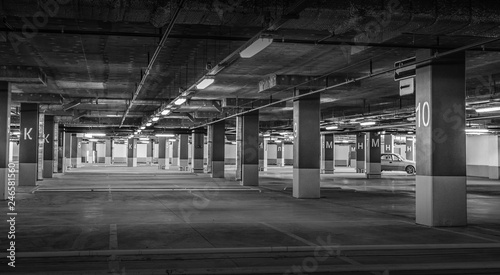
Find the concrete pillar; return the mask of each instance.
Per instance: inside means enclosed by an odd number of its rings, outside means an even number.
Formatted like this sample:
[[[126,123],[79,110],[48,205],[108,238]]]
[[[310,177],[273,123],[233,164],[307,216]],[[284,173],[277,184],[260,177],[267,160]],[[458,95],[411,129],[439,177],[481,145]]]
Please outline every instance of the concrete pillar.
[[[71,165],[74,169],[75,168],[81,167],[81,161],[82,157],[81,153],[82,143],[82,137],[78,134],[72,134],[71,137]]]
[[[38,117],[39,125],[38,139],[37,158],[37,179],[38,181],[42,181],[44,177],[43,178],[44,160],[44,145],[45,141],[44,140],[45,116],[43,112],[39,112],[39,119]]]
[[[322,168],[321,172],[324,174],[333,174],[334,172],[334,144],[335,146],[334,139],[334,134],[327,134],[321,136],[322,142],[321,141],[322,147],[322,160],[321,164]]]
[[[53,173],[58,173],[59,171],[59,137],[60,139],[59,132],[59,126],[57,122],[54,123],[53,140],[53,153],[54,163],[52,169],[53,169]]]
[[[359,173],[364,173],[366,168],[365,164],[365,160],[366,150],[365,152],[366,146],[366,136],[364,133],[360,133],[356,135],[356,172]]]
[[[283,153],[283,142],[277,142],[277,166],[280,167],[284,166]]]
[[[112,146],[113,140],[111,139],[105,141],[105,154],[104,161],[105,165],[111,165],[112,163]]]
[[[390,134],[386,134],[385,136],[384,134],[384,143],[383,152],[386,153],[394,153],[394,136]]]
[[[241,116],[237,116],[236,119],[236,159],[235,157],[236,163],[236,169],[235,180],[240,181],[242,180],[242,162],[243,164],[242,158],[243,146],[242,148],[243,140],[243,117]]]
[[[205,151],[206,149],[206,165],[205,172],[211,174],[212,172],[212,154],[213,134],[213,124],[211,124],[207,126],[206,146]]]
[[[414,160],[414,141],[413,137],[406,137],[406,149],[405,151],[406,155],[406,159],[409,160]]]
[[[65,131],[59,131],[58,134],[58,151],[57,155],[58,157],[58,161],[57,172],[59,173],[63,173],[66,171],[65,164],[65,158],[64,154],[65,144]],[[58,128],[58,126],[55,127]]]
[[[204,133],[199,131],[200,130],[194,130],[192,133],[192,142],[191,147],[192,145],[191,154],[191,163],[192,161],[191,168],[192,166],[191,171],[194,173],[203,173],[203,164],[204,142]]]
[[[225,176],[224,170],[225,168],[225,121],[221,121],[214,124],[210,125],[212,127],[209,128],[211,132],[210,136],[212,140],[208,139],[211,145],[209,156],[211,157],[211,163],[212,169],[211,167],[212,178],[224,178]]]
[[[127,153],[127,161],[128,167],[137,167],[137,139],[133,138],[129,138],[127,148],[128,148]]]
[[[50,116],[46,115],[44,122],[44,141],[43,170],[43,178],[52,178],[53,176],[54,162],[55,164],[54,153],[54,129],[55,127],[54,116]]]
[[[39,118],[38,103],[21,103],[20,149],[19,156],[19,186],[35,186],[38,172],[37,165],[38,161],[39,143],[39,124],[38,120]]]
[[[11,96],[11,87],[9,82],[0,81],[0,189],[1,195],[0,199],[6,200],[8,196],[9,176],[9,163],[10,129]],[[17,179],[10,181],[14,184],[18,182]]]
[[[171,160],[172,166],[178,166],[179,164],[179,139],[175,139],[169,143],[169,146],[171,153],[169,152],[167,159],[167,162],[171,162],[168,159],[168,157],[171,157]]]
[[[466,147],[465,124],[465,52],[455,54],[440,58],[421,66],[417,67],[416,76],[416,167],[417,171],[416,182],[416,223],[430,226],[463,226],[467,224],[466,177]],[[416,61],[425,59],[435,55],[433,50],[417,50]]]
[[[158,138],[159,142],[158,151],[159,149],[158,156],[158,165],[159,169],[165,169],[166,167],[166,163],[168,158],[166,154],[167,138],[168,137],[160,137]]]
[[[241,157],[241,184],[245,186],[258,186],[259,182],[259,111],[254,111],[243,115],[241,119],[242,129],[241,133],[242,143],[241,141],[242,146],[239,148]]]
[[[265,171],[265,167],[266,163],[265,158],[265,147],[264,143],[265,143],[264,137],[260,136],[259,135],[258,143],[258,147],[259,165],[259,171]]]
[[[366,161],[366,174],[367,178],[381,178],[381,135],[377,132],[369,132],[365,135],[367,136],[367,140]]]
[[[303,97],[293,102],[294,129],[293,180],[293,197],[298,198],[320,198],[320,155],[321,151],[320,138],[320,94],[315,94],[309,96]]]
[[[153,160],[153,141],[150,139],[146,147],[146,163],[150,165],[152,164]]]
[[[491,152],[493,153],[489,154],[489,158],[488,163],[489,163],[488,170],[488,175],[489,179],[493,179],[497,180],[500,179],[500,138],[495,135],[491,135],[493,136],[488,136],[488,147]]]
[[[188,166],[188,157],[189,157],[188,153],[189,149],[188,138],[188,134],[180,134],[179,136],[178,149],[178,160],[179,170],[184,171],[186,171]]]
[[[66,133],[65,131],[64,136],[64,163],[63,167],[64,171],[62,172],[66,172],[71,165],[72,160],[71,156],[72,148],[72,141],[73,141],[71,133]]]

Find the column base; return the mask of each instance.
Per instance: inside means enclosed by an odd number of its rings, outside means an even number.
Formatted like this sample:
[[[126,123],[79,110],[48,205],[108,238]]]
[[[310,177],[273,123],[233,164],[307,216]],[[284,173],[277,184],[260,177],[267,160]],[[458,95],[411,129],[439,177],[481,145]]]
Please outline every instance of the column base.
[[[241,185],[246,186],[258,186],[259,184],[259,165],[257,164],[242,164],[242,174]]]
[[[166,159],[158,159],[158,168],[164,170],[166,169]]]
[[[177,158],[173,158],[171,161],[171,165],[174,166],[178,166],[178,162],[179,163]]]
[[[428,176],[416,175],[416,223],[428,226],[463,226],[467,225],[467,209],[466,186],[466,176]]]
[[[381,174],[366,174],[366,178],[369,179],[381,179]]]
[[[259,160],[259,164],[258,165],[259,169],[257,170],[261,171],[264,171],[264,161],[263,160]]]
[[[137,167],[137,158],[128,158],[127,161],[127,166],[130,167]]]
[[[53,178],[53,174],[54,162],[53,160],[44,160],[43,163],[43,178]]]
[[[109,165],[112,163],[111,158],[112,157],[105,157],[104,164]]]
[[[211,174],[212,172],[212,178],[224,178],[225,176],[225,170],[224,172],[225,166],[224,161],[212,161],[212,169]]]
[[[7,168],[0,168],[0,192],[1,194],[0,199],[2,200],[6,200],[8,196],[7,187],[8,189],[8,179],[9,169]],[[17,182],[17,178],[15,181]]]
[[[366,174],[368,179],[374,178],[372,179],[377,179],[381,178],[381,164],[379,163],[366,163]]]
[[[192,167],[191,171],[194,173],[202,173],[204,172],[203,165],[203,159],[193,159],[192,162]]]
[[[328,170],[324,169],[320,172],[323,174],[334,174],[334,170]]]
[[[302,198],[306,199],[308,198],[315,199],[320,198],[320,168],[305,169],[307,168],[293,168],[293,197],[298,198]]]
[[[356,172],[359,173],[364,173],[365,171],[365,165],[364,161],[356,161]]]
[[[500,167],[494,166],[489,166],[488,169],[488,173],[489,179],[500,179]]]
[[[35,163],[20,163],[19,166],[19,180],[18,185],[21,186],[36,186],[37,176],[38,171],[37,170],[37,164]]]
[[[188,171],[188,160],[186,159],[181,159],[177,162],[179,163],[178,167],[179,165],[179,170],[182,171]]]

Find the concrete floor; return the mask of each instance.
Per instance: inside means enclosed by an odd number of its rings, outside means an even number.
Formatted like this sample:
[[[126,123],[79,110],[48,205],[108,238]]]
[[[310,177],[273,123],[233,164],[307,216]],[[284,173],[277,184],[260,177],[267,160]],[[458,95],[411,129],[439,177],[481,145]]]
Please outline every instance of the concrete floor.
[[[415,199],[414,194],[415,178],[404,173],[384,172],[382,179],[366,179],[349,168],[338,168],[335,175],[322,175],[322,198],[315,200],[301,200],[291,197],[292,169],[272,167],[260,174],[260,187],[242,187],[234,179],[234,170],[228,166],[227,179],[212,179],[206,174],[194,174],[173,170],[160,170],[155,166],[142,166],[136,167],[93,165],[89,164],[40,182],[36,188],[18,187],[16,201],[17,210],[16,233],[16,268],[7,268],[3,262],[0,271],[27,274],[317,274],[383,274],[443,274],[445,269],[448,274],[500,274],[500,182],[475,178],[468,179],[468,227],[430,228],[414,224]],[[8,232],[7,223],[1,223],[0,232]]]

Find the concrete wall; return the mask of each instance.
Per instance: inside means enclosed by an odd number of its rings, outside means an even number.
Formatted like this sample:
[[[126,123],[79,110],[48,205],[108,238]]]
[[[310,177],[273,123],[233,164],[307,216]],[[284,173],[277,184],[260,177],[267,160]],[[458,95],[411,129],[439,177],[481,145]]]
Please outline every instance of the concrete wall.
[[[235,165],[236,163],[236,144],[227,144],[226,142],[225,147],[225,164],[230,165]]]
[[[114,163],[127,163],[127,145],[125,144],[114,144],[113,151],[113,159]]]
[[[19,145],[16,143],[18,142],[9,142],[9,162],[18,161],[19,161]]]
[[[138,143],[137,146],[137,162],[140,163],[146,163],[147,151],[147,144]]]
[[[486,177],[494,179],[499,179],[499,140],[497,136],[489,135],[467,135],[467,149],[466,153],[467,167],[467,176]]]
[[[105,162],[106,144],[102,143],[98,143],[96,146],[97,154],[96,153],[97,159],[97,163],[105,163]]]
[[[277,165],[277,144],[268,144],[267,147],[268,152],[267,150],[268,165]]]
[[[349,161],[349,153],[350,145],[348,144],[335,144],[335,148],[334,146],[335,152],[334,158],[335,160],[335,166],[348,166]]]

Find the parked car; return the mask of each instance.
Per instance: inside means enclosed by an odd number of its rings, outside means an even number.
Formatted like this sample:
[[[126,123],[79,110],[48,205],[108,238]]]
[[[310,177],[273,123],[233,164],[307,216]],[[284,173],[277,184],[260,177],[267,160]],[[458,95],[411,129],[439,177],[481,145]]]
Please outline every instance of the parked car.
[[[407,160],[398,154],[390,153],[384,153],[382,154],[381,155],[381,170],[384,171],[405,171],[409,174],[414,174],[416,171],[416,163],[413,161]]]

